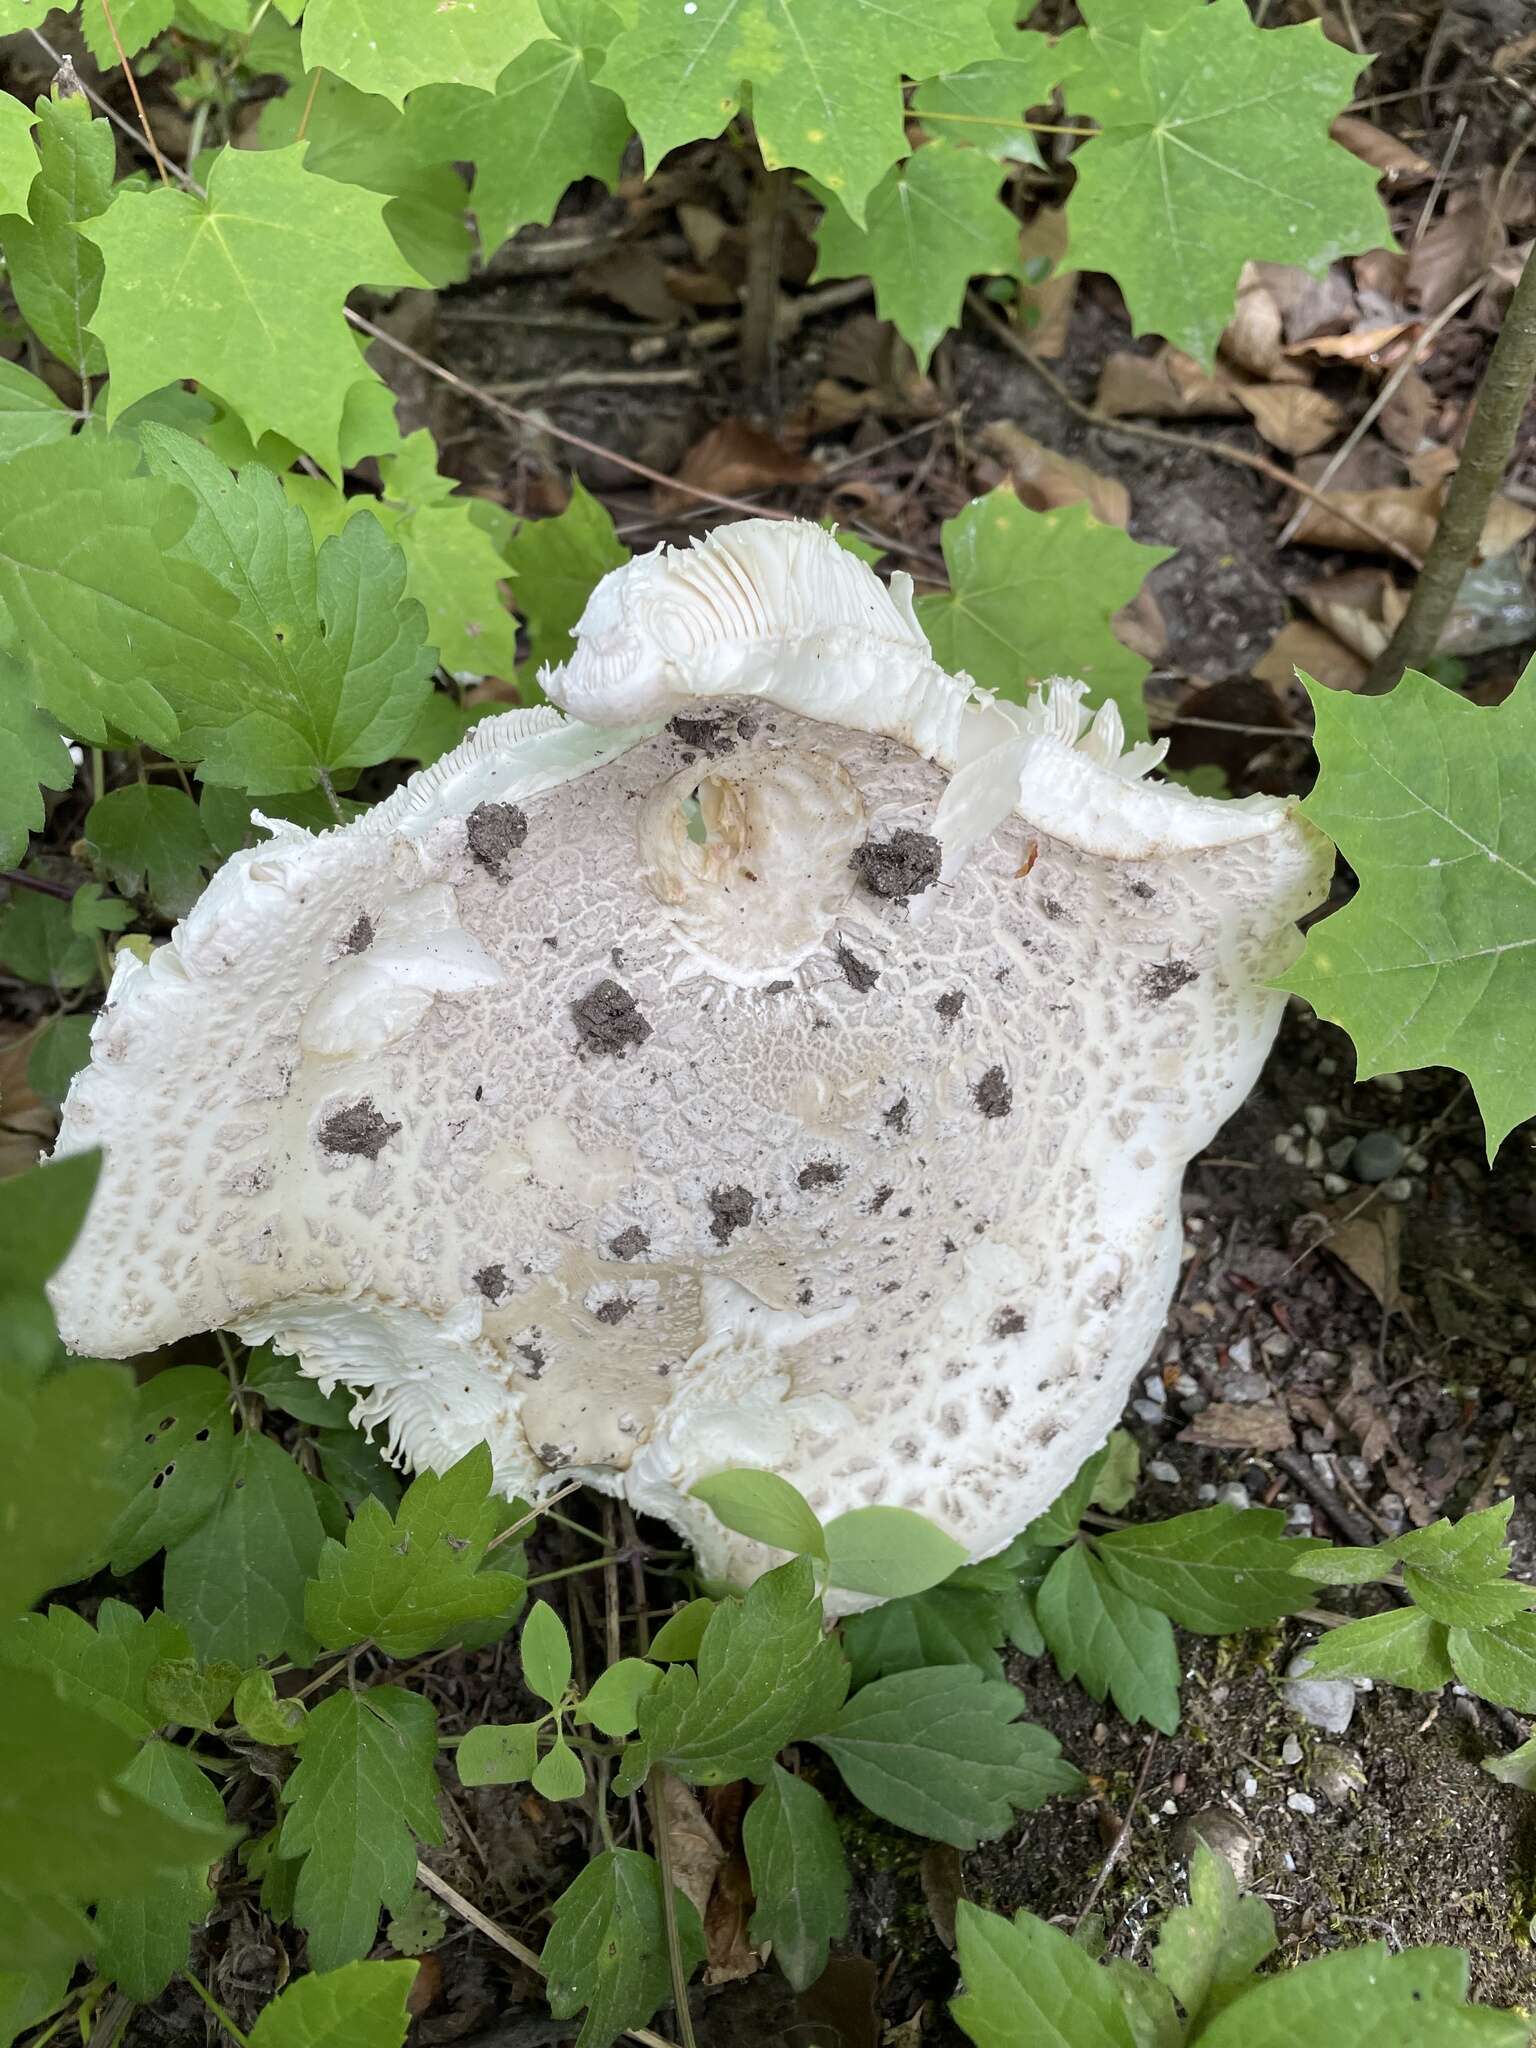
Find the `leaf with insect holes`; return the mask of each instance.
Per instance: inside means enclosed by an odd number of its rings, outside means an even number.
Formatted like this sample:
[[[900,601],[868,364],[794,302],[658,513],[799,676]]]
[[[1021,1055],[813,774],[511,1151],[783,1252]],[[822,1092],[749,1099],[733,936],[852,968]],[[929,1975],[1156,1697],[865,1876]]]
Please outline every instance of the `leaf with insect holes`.
[[[381,196],[311,174],[303,168],[304,145],[263,152],[226,148],[211,163],[206,201],[177,190],[137,191],[121,188],[106,213],[80,230],[101,251],[107,267],[93,324],[107,351],[110,370],[109,423],[134,401],[180,377],[207,384],[236,412],[253,439],[269,431],[284,435],[337,476],[343,406],[359,374],[359,355],[341,313],[348,291],[364,283],[377,288],[425,282],[401,256],[384,223]],[[263,308],[259,322],[249,317],[253,303]]]
[[[1142,688],[1148,665],[1115,637],[1110,621],[1135,596],[1148,574],[1174,551],[1136,543],[1118,528],[1102,524],[1080,503],[1038,513],[1026,509],[1007,486],[999,486],[942,526],[942,545],[951,583],[950,594],[919,598],[916,612],[941,664],[963,670],[1007,699],[1024,701],[1029,686],[1059,673],[1082,677],[1089,685],[1091,702],[1114,701],[1131,740],[1146,738],[1147,726]]]
[[[759,1543],[791,1553],[826,1557],[826,1542],[820,1521],[794,1485],[771,1471],[739,1468],[723,1471],[696,1483],[691,1489],[691,1496],[704,1502],[725,1526]]]
[[[86,816],[84,835],[117,888],[130,896],[145,887],[160,911],[173,918],[184,914],[196,898],[217,857],[203,827],[195,801],[181,789],[134,782],[98,798]]]
[[[142,2003],[156,1999],[175,1975],[189,1966],[192,1929],[206,1921],[215,1904],[207,1867],[194,1865],[155,1874],[128,1894],[100,1902],[94,1921],[96,1969],[130,1999]],[[165,1817],[208,1832],[211,1842],[223,1832],[224,1808],[220,1794],[185,1749],[158,1739],[143,1747],[117,1782]]]
[[[516,530],[505,553],[516,578],[517,603],[528,630],[530,653],[526,671],[529,682],[543,665],[566,662],[574,651],[572,632],[600,578],[630,560],[630,551],[618,540],[609,511],[574,479],[566,508],[555,517],[525,520]]]
[[[1277,1946],[1273,1912],[1263,1899],[1242,1894],[1228,1862],[1198,1839],[1189,1867],[1189,1904],[1172,1910],[1161,1923],[1152,1968],[1177,1999],[1190,2020],[1208,2019],[1241,1992]]]
[[[1396,1608],[1330,1630],[1319,1642],[1306,1647],[1307,1675],[1366,1677],[1412,1690],[1437,1691],[1454,1676],[1447,1648],[1447,1629],[1416,1608]]]
[[[760,1947],[771,1943],[775,1961],[795,1991],[808,1990],[826,1967],[830,1943],[847,1933],[849,1876],[837,1824],[828,1805],[814,1787],[775,1764],[742,1822],[742,1836],[756,1904],[750,1927],[751,1940]]]
[[[272,1439],[245,1430],[234,1445],[230,1480],[209,1516],[167,1548],[164,1571],[164,1599],[167,1611],[186,1626],[193,1647],[204,1659],[227,1659],[246,1668],[283,1651],[301,1663],[309,1662],[314,1648],[304,1628],[304,1587],[315,1571],[323,1537],[317,1510],[304,1474]]]
[[[5,255],[9,282],[22,316],[41,341],[80,376],[101,376],[107,356],[90,327],[98,302],[103,266],[100,254],[75,228],[107,210],[111,200],[116,155],[111,128],[106,119],[93,119],[84,98],[38,101],[36,138],[37,176],[17,213],[0,219],[0,243]]]
[[[1199,2034],[1200,2048],[1290,2048],[1302,2041],[1326,2043],[1328,2048],[1480,2048],[1527,2048],[1530,2021],[1522,2015],[1466,2005],[1470,1961],[1464,1951],[1443,1947],[1390,1951],[1379,1942],[1328,1954],[1254,1983]]]
[[[1016,1812],[1033,1810],[1058,1793],[1071,1793],[1082,1785],[1078,1771],[1061,1757],[1058,1742],[1042,1728],[1017,1720],[1026,1702],[1011,1684],[988,1681],[969,1664],[900,1673],[864,1686],[845,1706],[830,1731],[810,1737],[834,1759],[850,1791],[871,1811],[903,1828],[967,1850],[1006,1831]]]
[[[444,5],[442,0],[310,0],[301,25],[304,64],[330,71],[365,93],[378,94],[400,106],[413,89],[442,81],[492,90],[503,70],[546,31],[537,0],[498,0],[490,7]]]
[[[884,1598],[918,1594],[938,1584],[966,1562],[966,1548],[919,1514],[907,1509],[873,1506],[845,1511],[824,1529],[829,1581],[835,1586]]]
[[[118,1469],[128,1492],[127,1504],[114,1523],[110,1539],[113,1572],[121,1577],[138,1568],[159,1549],[169,1547],[192,1533],[214,1510],[223,1495],[232,1470],[234,1451],[229,1384],[221,1373],[205,1367],[177,1365],[154,1375],[133,1389],[134,1424]]]
[[[1139,2048],[1114,1978],[1072,1936],[1023,1910],[1012,1921],[962,1900],[956,1910],[956,1938],[964,1992],[950,2003],[953,2018],[977,2048],[1014,2048],[1027,2039],[1033,2048]]]
[[[1117,1709],[1130,1721],[1144,1720],[1165,1734],[1173,1734],[1179,1723],[1179,1661],[1171,1627],[1166,1615],[1122,1591],[1086,1547],[1075,1545],[1062,1552],[1047,1574],[1035,1600],[1035,1616],[1063,1680],[1077,1678],[1095,1701],[1111,1696]]]
[[[1094,1550],[1110,1581],[1132,1599],[1162,1612],[1179,1625],[1206,1634],[1228,1634],[1264,1624],[1312,1603],[1313,1595],[1294,1569],[1298,1558],[1328,1546],[1312,1539],[1284,1538],[1285,1517],[1279,1510],[1216,1507],[1094,1536]]]
[[[1001,52],[986,0],[948,0],[940,9],[927,0],[781,0],[697,0],[691,12],[670,0],[639,0],[636,12],[610,49],[599,80],[621,96],[644,142],[648,172],[671,148],[720,133],[741,105],[743,89],[750,86],[754,129],[766,165],[804,170],[839,199],[857,224],[863,225],[867,198],[887,168],[909,151],[903,124],[902,74],[921,79]]]
[[[624,23],[608,0],[543,0],[542,10],[549,33],[514,60],[495,83],[494,93],[434,85],[413,93],[406,109],[407,133],[420,148],[476,165],[472,199],[485,262],[519,229],[530,224],[547,225],[568,187],[588,176],[613,189],[632,129],[622,101],[596,79],[608,47]]]
[[[412,1657],[452,1639],[469,1623],[506,1615],[508,1626],[526,1590],[522,1579],[480,1567],[500,1521],[490,1494],[493,1475],[490,1451],[481,1443],[441,1475],[423,1471],[413,1480],[393,1517],[376,1498],[362,1501],[342,1543],[326,1539],[304,1601],[305,1627],[326,1649],[340,1649],[370,1638],[391,1657]]]
[[[1010,275],[1018,270],[1018,220],[999,195],[1002,173],[996,161],[982,152],[935,141],[890,170],[868,198],[865,222],[859,225],[828,190],[817,190],[825,209],[817,235],[816,280],[868,275],[874,284],[878,315],[892,322],[913,350],[919,369],[926,371],[940,339],[960,321],[966,289],[973,275]]]
[[[622,1796],[639,1786],[651,1764],[662,1764],[691,1784],[721,1784],[742,1776],[761,1779],[779,1750],[796,1738],[816,1736],[833,1723],[846,1691],[849,1670],[837,1646],[823,1635],[821,1602],[816,1596],[811,1560],[800,1558],[760,1576],[741,1599],[718,1604],[699,1644],[697,1671],[675,1663],[641,1703],[639,1732],[622,1761],[614,1789]]]
[[[357,1693],[345,1689],[326,1697],[311,1712],[298,1743],[299,1764],[281,1791],[285,1812],[280,1845],[284,1858],[304,1857],[295,1895],[295,1919],[308,1931],[311,1963],[323,1971],[363,1955],[374,1941],[381,1905],[398,1912],[409,1899],[415,1882],[416,1838],[435,1844],[443,1838],[436,1806],[436,1715],[430,1701],[391,1685]]]
[[[57,723],[34,703],[21,666],[10,655],[0,654],[0,866],[13,866],[25,857],[30,833],[43,827],[47,813],[41,789],[66,790],[74,780],[75,764]]]
[[[650,1856],[630,1850],[614,1848],[593,1859],[555,1903],[551,1930],[542,1952],[550,2011],[559,2019],[587,2010],[575,2048],[606,2048],[624,2031],[645,2025],[669,1994],[670,1980],[661,1872]],[[682,1893],[673,1891],[681,1965],[686,1977],[705,1957],[705,1945],[697,1909]]]
[[[1101,133],[1073,157],[1078,180],[1068,205],[1069,260],[1074,268],[1107,271],[1122,288],[1137,333],[1155,332],[1207,365],[1231,316],[1243,261],[1276,261],[1320,275],[1341,255],[1394,246],[1390,223],[1376,189],[1380,173],[1331,140],[1328,127],[1353,97],[1354,82],[1367,59],[1328,40],[1318,24],[1259,29],[1243,0],[1214,0],[1120,42],[1102,38],[1081,45],[1082,67],[1068,84],[1069,108],[1099,121]]]
[[[1536,1112],[1536,1063],[1529,1058],[1527,1023],[1536,999],[1536,663],[1499,706],[1484,709],[1413,670],[1387,696],[1358,697],[1325,689],[1304,677],[1315,713],[1320,775],[1302,813],[1334,839],[1360,879],[1355,897],[1309,933],[1305,951],[1282,981],[1354,1040],[1359,1076],[1445,1064],[1468,1075],[1484,1120],[1490,1161],[1510,1129]]]
[[[293,1980],[261,2009],[249,2035],[250,2048],[401,2048],[412,2017],[407,2003],[419,1966],[415,1960],[354,1961],[332,1971],[313,1970]]]

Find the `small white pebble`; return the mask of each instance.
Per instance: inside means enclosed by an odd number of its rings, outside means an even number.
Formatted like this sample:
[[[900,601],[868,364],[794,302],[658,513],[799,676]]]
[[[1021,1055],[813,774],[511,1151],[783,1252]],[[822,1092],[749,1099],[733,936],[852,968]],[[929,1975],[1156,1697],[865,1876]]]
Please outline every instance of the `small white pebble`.
[[[1333,1172],[1324,1174],[1322,1183],[1325,1193],[1336,1197],[1349,1192],[1350,1184],[1343,1176]]]
[[[1404,1082],[1401,1074],[1394,1073],[1380,1074],[1374,1077],[1374,1084],[1393,1095],[1401,1095],[1404,1091]]]
[[[1179,1810],[1175,1801],[1170,1797],[1164,1801],[1161,1810],[1163,1814],[1172,1816],[1177,1814]]]
[[[1411,1199],[1413,1192],[1413,1183],[1408,1177],[1399,1177],[1386,1181],[1381,1188],[1381,1192],[1385,1198],[1395,1203],[1403,1203]]]
[[[1178,1484],[1181,1476],[1177,1466],[1166,1460],[1152,1460],[1146,1467],[1147,1477],[1162,1484],[1171,1485]]]
[[[1303,1815],[1310,1816],[1316,1813],[1316,1802],[1310,1795],[1299,1792],[1292,1792],[1287,1799],[1287,1805],[1289,1809]]]
[[[1287,1735],[1282,1746],[1281,1757],[1283,1763],[1293,1767],[1301,1762],[1303,1753],[1299,1742],[1294,1735]]]
[[[1246,1775],[1241,1782],[1241,1794],[1246,1798],[1252,1798],[1257,1795],[1259,1788],[1257,1779],[1251,1775]]]
[[[1308,1105],[1303,1112],[1308,1132],[1315,1137],[1320,1137],[1327,1126],[1329,1119],[1329,1111],[1324,1105]]]

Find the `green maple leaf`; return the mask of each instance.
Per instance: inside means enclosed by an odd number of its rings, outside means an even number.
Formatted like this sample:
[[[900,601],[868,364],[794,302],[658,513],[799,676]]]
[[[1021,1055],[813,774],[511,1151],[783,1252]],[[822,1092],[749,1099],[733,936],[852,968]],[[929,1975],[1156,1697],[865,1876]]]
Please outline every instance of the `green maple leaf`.
[[[285,1812],[279,1849],[284,1858],[304,1857],[295,1895],[295,1919],[308,1931],[311,1961],[324,1971],[362,1956],[374,1942],[381,1907],[402,1911],[413,1891],[418,1839],[435,1844],[443,1838],[436,1808],[436,1714],[429,1700],[386,1685],[356,1694],[347,1689],[327,1697],[311,1713],[298,1740],[299,1764],[281,1791]]]
[[[489,6],[462,4],[462,0],[310,0],[302,22],[302,54],[307,67],[323,67],[365,92],[381,95],[399,105],[414,88],[438,82],[464,84],[490,90],[509,63],[545,32],[537,0],[496,0]]]
[[[111,0],[110,26],[104,0],[81,0],[81,25],[86,43],[96,64],[105,71],[120,64],[119,43],[125,56],[131,59],[171,24],[175,11],[175,0]]]
[[[187,1653],[185,1632],[161,1612],[146,1617],[119,1600],[103,1601],[94,1626],[67,1607],[55,1604],[45,1613],[20,1616],[0,1630],[0,1664],[47,1674],[58,1696],[109,1720],[139,1740],[152,1734],[157,1722],[145,1696],[150,1671],[158,1662]]]
[[[67,439],[72,434],[77,416],[59,400],[44,382],[16,364],[0,361],[0,459],[26,448]]]
[[[1111,273],[1125,296],[1137,332],[1156,332],[1207,364],[1232,311],[1243,262],[1273,260],[1320,274],[1340,255],[1395,244],[1377,188],[1379,173],[1330,140],[1329,123],[1345,108],[1365,59],[1330,42],[1317,24],[1267,30],[1256,27],[1243,0],[1214,0],[1131,37],[1116,6],[1109,33],[1082,44],[1087,59],[1069,86],[1071,108],[1099,120],[1102,132],[1074,158],[1079,178],[1068,205],[1071,265]]]
[[[66,790],[74,780],[75,766],[56,722],[34,704],[21,667],[11,658],[0,655],[0,866],[13,866],[24,856],[30,832],[42,828],[47,813],[40,787]]]
[[[107,356],[91,328],[104,268],[100,252],[75,230],[78,224],[105,212],[111,202],[116,153],[111,128],[105,119],[93,120],[84,99],[40,100],[36,110],[38,171],[25,202],[25,219],[17,213],[0,220],[0,245],[4,249],[9,281],[21,314],[41,341],[81,376],[94,377],[104,373]]]
[[[587,2011],[576,2048],[606,2048],[626,2029],[643,2026],[669,1994],[670,1984],[661,1873],[651,1857],[630,1849],[609,1850],[591,1861],[555,1904],[551,1931],[542,1954],[550,2008],[557,2018],[568,2018],[585,2005]],[[683,1894],[673,1892],[683,1971],[690,1973],[705,1956],[705,1945],[697,1910]]]
[[[1007,54],[1002,57],[985,57],[921,83],[911,105],[926,129],[958,145],[965,145],[1003,161],[1042,165],[1039,148],[1022,120],[1028,108],[1048,102],[1053,92],[1078,66],[1065,47],[1036,30],[1015,35],[1010,22],[999,22],[999,41]]]
[[[253,438],[276,431],[307,451],[333,475],[340,471],[339,441],[344,403],[359,374],[358,352],[342,316],[346,294],[358,284],[385,287],[425,282],[402,257],[382,218],[385,201],[377,194],[305,170],[305,145],[263,152],[225,148],[211,164],[206,202],[178,190],[119,190],[107,213],[80,230],[104,256],[105,274],[94,322],[111,366],[108,423],[138,399],[179,377],[209,384],[238,415]]]
[[[450,1637],[462,1623],[511,1615],[525,1593],[524,1581],[504,1572],[479,1570],[488,1544],[501,1524],[497,1505],[490,1497],[492,1468],[489,1450],[482,1443],[442,1475],[423,1473],[412,1482],[393,1518],[378,1500],[363,1501],[342,1543],[327,1539],[305,1601],[306,1626],[325,1648],[335,1650],[372,1637],[391,1657],[412,1657]]]
[[[1356,1046],[1359,1078],[1431,1065],[1450,1065],[1469,1076],[1484,1120],[1490,1161],[1512,1126],[1536,1113],[1536,1075],[1531,1027],[1536,981],[1536,671],[1533,666],[1499,707],[1481,709],[1419,673],[1409,672],[1386,697],[1357,697],[1326,690],[1309,680],[1321,774],[1303,812],[1334,839],[1360,879],[1358,894],[1343,909],[1315,926],[1284,983],[1349,1033]]]
[[[420,1964],[415,1961],[357,1961],[332,1971],[313,1971],[292,1982],[260,2012],[249,2036],[251,2048],[400,2048],[411,2020],[406,2001]]]
[[[163,1597],[168,1614],[184,1625],[194,1649],[203,1660],[227,1659],[245,1668],[284,1651],[305,1662],[314,1649],[303,1628],[304,1589],[320,1554],[322,1531],[312,1492],[294,1461],[270,1439],[246,1430],[234,1446],[230,1482],[209,1516],[166,1550]]]
[[[862,226],[868,197],[888,167],[907,154],[901,75],[924,78],[1000,52],[987,0],[846,0],[696,0],[691,12],[673,0],[639,0],[636,18],[612,44],[600,81],[621,95],[644,142],[648,169],[672,148],[719,133],[739,109],[744,87],[750,85],[753,120],[765,164],[808,171]]]
[[[918,600],[918,616],[939,660],[948,668],[964,670],[1008,699],[1023,701],[1029,685],[1058,674],[1080,677],[1089,684],[1092,701],[1111,700],[1120,708],[1128,739],[1144,739],[1147,728],[1142,688],[1148,665],[1115,638],[1110,621],[1170,551],[1138,544],[1118,528],[1102,524],[1080,503],[1037,514],[1025,508],[1007,486],[999,486],[942,526],[942,541],[952,592]]]
[[[130,896],[145,886],[159,909],[173,917],[183,915],[200,893],[205,875],[217,864],[217,856],[203,826],[195,801],[181,789],[136,782],[100,797],[87,815],[84,834],[117,889]]]
[[[878,313],[897,327],[925,371],[942,336],[958,322],[970,277],[1012,273],[1018,268],[1018,220],[998,196],[1001,171],[990,155],[934,141],[888,172],[868,199],[865,225],[858,225],[830,192],[818,193],[827,206],[817,234],[817,280],[867,274],[874,283]]]
[[[517,528],[506,549],[506,559],[517,579],[517,604],[527,627],[530,645],[527,673],[529,682],[544,664],[556,665],[569,659],[575,647],[572,633],[598,580],[630,559],[630,551],[617,537],[610,513],[573,478],[570,500],[555,517],[526,520]]]
[[[471,161],[477,166],[472,198],[486,262],[507,238],[526,224],[548,224],[564,192],[579,179],[593,176],[612,190],[632,127],[621,99],[596,81],[597,69],[624,22],[604,0],[544,0],[543,11],[551,35],[532,44],[500,77],[493,94],[453,87],[428,87],[412,95],[405,116],[408,132],[428,150]]]
[[[157,1999],[175,1974],[189,1966],[191,1929],[205,1922],[215,1903],[206,1866],[196,1864],[153,1874],[128,1894],[100,1902],[94,1919],[96,1969],[136,2002]],[[222,1831],[224,1808],[218,1792],[185,1749],[157,1739],[143,1747],[117,1783],[168,1820],[206,1831],[212,1840]]]

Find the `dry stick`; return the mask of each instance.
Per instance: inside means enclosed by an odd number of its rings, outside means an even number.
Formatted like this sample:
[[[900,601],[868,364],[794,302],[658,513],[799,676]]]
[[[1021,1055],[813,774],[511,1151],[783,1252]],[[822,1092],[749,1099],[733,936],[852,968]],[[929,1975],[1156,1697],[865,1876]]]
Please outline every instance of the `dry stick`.
[[[740,334],[740,363],[743,379],[753,387],[771,383],[777,364],[777,308],[781,278],[783,243],[785,174],[760,165],[754,171],[746,224],[746,276]]]
[[[73,888],[15,869],[0,870],[0,883],[28,890],[65,901],[71,901],[76,892]]]
[[[1378,695],[1393,687],[1406,668],[1421,668],[1434,654],[1464,578],[1478,548],[1490,504],[1502,478],[1536,374],[1536,260],[1527,257],[1477,394],[1475,410],[1424,566],[1415,583],[1407,609],[1387,645],[1370,670],[1362,689]]]
[[[1219,440],[1211,440],[1105,415],[1077,398],[1005,321],[1001,320],[975,292],[967,294],[967,307],[990,332],[1023,361],[1074,415],[1102,432],[1127,434],[1177,448],[1219,458],[1257,472],[1316,502],[1344,523],[1366,535],[1375,546],[1398,557],[1417,570],[1421,564],[1413,551],[1268,459]]]
[[[101,0],[102,11],[130,92],[139,121],[142,136],[150,152],[162,182],[168,185],[170,180],[166,165],[150,127],[135,76],[117,29],[109,0]]]
[[[677,1918],[670,1825],[665,1806],[663,1774],[660,1766],[653,1766],[646,1780],[661,1878],[663,1911],[674,2008],[684,2048],[697,2048],[690,2007]]]
[[[323,71],[323,67],[316,65],[294,139],[297,144],[305,139]]]
[[[1112,1871],[1123,1855],[1129,1842],[1134,1817],[1147,1783],[1157,1738],[1154,1734],[1148,1738],[1143,1760],[1123,1820],[1090,1892],[1074,1923],[1072,1933],[1076,1935],[1097,1902]]]

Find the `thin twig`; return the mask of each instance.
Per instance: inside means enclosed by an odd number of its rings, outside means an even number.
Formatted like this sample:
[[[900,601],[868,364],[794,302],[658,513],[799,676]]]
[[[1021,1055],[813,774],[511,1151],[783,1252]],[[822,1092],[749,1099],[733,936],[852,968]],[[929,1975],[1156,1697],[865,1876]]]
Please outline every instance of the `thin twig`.
[[[71,901],[76,893],[75,889],[16,869],[2,869],[0,873],[0,883],[24,889],[65,901]]]
[[[552,1508],[555,1503],[580,1490],[581,1482],[578,1478],[565,1483],[490,1541],[486,1546],[484,1555],[488,1555],[502,1544],[512,1540]]]
[[[238,2048],[249,2048],[248,2038],[238,2027],[230,2016],[201,1982],[199,1978],[189,1970],[178,1972],[182,1978],[198,1995],[207,2006]]]
[[[1148,1738],[1142,1764],[1120,1827],[1086,1900],[1077,1917],[1072,1930],[1074,1935],[1079,1931],[1098,1900],[1111,1873],[1124,1854],[1129,1842],[1134,1818],[1148,1779],[1157,1739],[1154,1734]]]
[[[308,126],[315,103],[320,82],[323,75],[323,67],[316,65],[294,137],[295,143],[305,141]]]
[[[682,2048],[697,2048],[690,2007],[677,1918],[670,1825],[666,1811],[663,1773],[660,1766],[653,1766],[647,1780],[652,1823],[661,1875],[663,1911],[674,2008],[682,2038]]]
[[[170,181],[166,163],[160,151],[146,114],[135,75],[121,40],[109,0],[100,0],[102,12],[122,68],[139,121],[142,137],[149,150],[163,184],[169,185]]]

